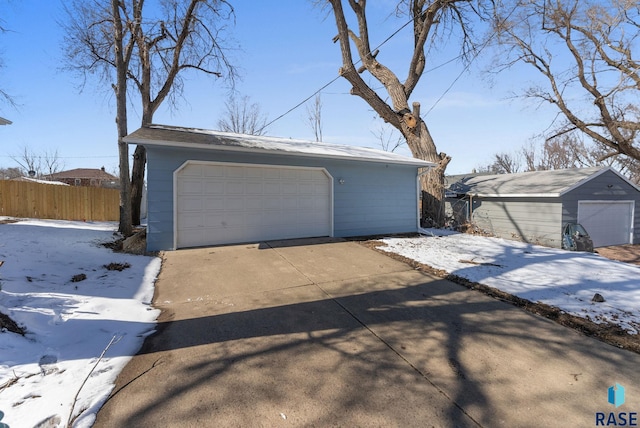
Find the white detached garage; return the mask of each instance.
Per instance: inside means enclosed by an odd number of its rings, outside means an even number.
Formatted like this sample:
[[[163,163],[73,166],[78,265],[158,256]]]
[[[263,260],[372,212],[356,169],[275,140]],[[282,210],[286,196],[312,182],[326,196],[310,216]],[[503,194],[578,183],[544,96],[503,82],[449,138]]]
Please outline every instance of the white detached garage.
[[[147,150],[148,223],[147,228],[147,248],[151,251],[202,246],[284,239],[329,236],[342,237],[417,231],[419,221],[418,206],[418,176],[423,169],[433,165],[428,162],[378,150],[359,147],[268,137],[244,135],[197,129],[153,125],[138,130],[124,138],[127,143],[144,145]]]

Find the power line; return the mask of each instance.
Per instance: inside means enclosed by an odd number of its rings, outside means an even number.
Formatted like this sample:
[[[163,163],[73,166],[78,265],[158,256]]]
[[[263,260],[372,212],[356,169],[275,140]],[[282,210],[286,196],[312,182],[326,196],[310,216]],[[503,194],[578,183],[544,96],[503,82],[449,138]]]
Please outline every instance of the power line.
[[[262,127],[263,130],[283,117],[287,115],[308,101],[319,93],[324,89],[331,85],[341,77],[340,75],[336,76],[336,77],[299,103],[271,121]],[[411,19],[400,27],[384,40],[374,48],[374,51],[382,46],[395,36],[401,31],[408,25],[415,20]],[[353,64],[356,65],[362,61],[359,59]]]
[[[287,115],[308,101],[313,97],[324,89],[332,84],[342,76],[338,75],[332,80],[326,84],[309,96],[282,114],[271,121],[264,125],[261,129],[262,130],[266,128],[283,117]]]
[[[333,79],[300,102],[262,127],[264,129],[284,117],[304,104],[323,90],[338,80],[342,76],[338,75]],[[415,20],[411,19],[401,26],[374,48],[373,51],[381,47],[394,37],[407,26]],[[469,63],[436,102],[427,112],[427,115],[450,90],[469,67]],[[461,54],[453,58],[428,70],[423,71],[424,74],[434,71],[448,64],[461,58],[463,55]],[[475,59],[481,50],[485,47],[488,41],[484,45],[471,61]],[[353,64],[356,65],[360,63],[362,59],[359,59]],[[372,90],[378,90],[384,88],[384,86]],[[339,94],[348,94],[346,93],[336,93]]]
[[[118,158],[118,155],[107,155],[103,156],[55,156],[55,158],[62,159],[86,159],[109,158]],[[12,159],[22,157],[19,155],[15,156],[7,155],[0,155],[0,158],[8,158]],[[36,155],[38,156],[30,156],[30,158],[41,159],[46,159],[51,158],[48,156]]]

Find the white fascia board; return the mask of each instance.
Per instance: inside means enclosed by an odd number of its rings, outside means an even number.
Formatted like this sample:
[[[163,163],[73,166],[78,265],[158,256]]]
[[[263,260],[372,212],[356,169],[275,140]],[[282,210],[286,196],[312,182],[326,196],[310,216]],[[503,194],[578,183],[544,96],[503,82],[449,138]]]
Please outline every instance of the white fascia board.
[[[366,162],[406,165],[412,165],[418,167],[427,167],[432,168],[436,164],[418,159],[406,158],[407,160],[390,159],[380,158],[371,158],[341,155],[286,151],[282,150],[272,150],[260,148],[252,148],[233,146],[229,146],[206,144],[160,140],[152,140],[137,138],[126,137],[122,140],[129,144],[184,148],[246,153],[269,154],[273,154],[296,157],[305,157],[337,159]]]

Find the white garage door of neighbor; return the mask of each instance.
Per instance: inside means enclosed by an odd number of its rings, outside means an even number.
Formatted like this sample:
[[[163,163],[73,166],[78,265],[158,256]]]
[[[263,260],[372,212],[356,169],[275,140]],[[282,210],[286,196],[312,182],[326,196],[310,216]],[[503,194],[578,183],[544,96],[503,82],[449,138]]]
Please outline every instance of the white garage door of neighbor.
[[[582,224],[591,237],[595,247],[598,247],[631,243],[633,229],[634,201],[579,201],[578,206],[578,223]]]
[[[176,248],[308,237],[332,236],[332,179],[324,169],[235,164],[209,163],[190,161],[176,172]]]

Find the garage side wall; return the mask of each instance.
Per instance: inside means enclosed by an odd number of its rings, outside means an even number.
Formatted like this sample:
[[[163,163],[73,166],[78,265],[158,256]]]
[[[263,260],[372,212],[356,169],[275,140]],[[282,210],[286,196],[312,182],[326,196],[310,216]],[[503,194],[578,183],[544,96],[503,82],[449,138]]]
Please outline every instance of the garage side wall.
[[[561,229],[562,209],[559,198],[495,198],[477,197],[472,199],[473,209],[472,220],[475,226],[490,234],[501,238],[518,240],[531,243],[560,248],[561,244]]]
[[[640,192],[612,171],[607,171],[590,180],[562,196],[563,209],[562,216],[563,224],[578,221],[578,201],[635,201],[635,205],[633,223],[633,244],[640,244]]]
[[[173,249],[174,241],[173,172],[188,160],[325,168],[333,178],[334,187],[333,191],[334,237],[359,236],[392,233],[416,232],[417,228],[416,185],[416,168],[411,166],[344,160],[335,160],[307,157],[267,155],[251,153],[234,153],[167,148],[147,146],[148,164],[148,205],[147,250],[152,251]]]

